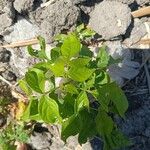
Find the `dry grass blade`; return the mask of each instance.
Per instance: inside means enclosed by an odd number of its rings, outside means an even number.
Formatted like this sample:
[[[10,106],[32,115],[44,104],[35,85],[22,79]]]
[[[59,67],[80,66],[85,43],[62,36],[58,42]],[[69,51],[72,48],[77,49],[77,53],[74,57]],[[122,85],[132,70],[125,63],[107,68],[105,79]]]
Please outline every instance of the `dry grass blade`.
[[[134,11],[131,13],[134,18],[141,17],[143,16],[150,15],[150,6],[146,7],[145,7],[138,10]]]
[[[145,45],[150,44],[150,39],[142,39],[137,43],[140,44],[147,44]]]
[[[30,45],[38,44],[38,39],[36,38],[28,40],[23,40],[11,43],[12,44],[4,45],[0,46],[0,48],[11,48],[20,47],[24,47]]]

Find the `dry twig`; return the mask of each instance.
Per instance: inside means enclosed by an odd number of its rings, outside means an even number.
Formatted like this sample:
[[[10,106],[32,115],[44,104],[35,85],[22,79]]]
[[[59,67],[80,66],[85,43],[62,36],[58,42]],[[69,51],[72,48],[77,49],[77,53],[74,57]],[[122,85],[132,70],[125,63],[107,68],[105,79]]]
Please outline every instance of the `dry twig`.
[[[150,6],[146,7],[145,7],[138,10],[134,11],[131,13],[134,18],[141,17],[148,15],[150,15]]]
[[[11,43],[12,44],[4,45],[0,46],[0,48],[11,48],[20,47],[24,47],[30,45],[38,44],[38,39],[36,38],[28,40],[23,40]]]

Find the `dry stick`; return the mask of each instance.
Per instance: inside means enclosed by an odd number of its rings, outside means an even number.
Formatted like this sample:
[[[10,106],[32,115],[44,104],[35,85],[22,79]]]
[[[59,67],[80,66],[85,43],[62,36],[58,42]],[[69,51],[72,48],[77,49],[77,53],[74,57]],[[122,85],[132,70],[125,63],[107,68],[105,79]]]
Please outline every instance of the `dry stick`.
[[[144,65],[144,69],[146,74],[148,86],[149,92],[150,95],[150,76],[148,68],[146,62]],[[145,53],[143,53],[144,57],[143,55],[143,60],[145,57]]]
[[[38,44],[38,39],[36,38],[28,40],[24,40],[16,42],[11,43],[11,44],[0,46],[0,48],[11,48],[20,47],[24,47],[30,45]]]
[[[137,43],[140,44],[146,44],[144,45],[150,44],[150,39],[142,39]]]
[[[150,15],[150,6],[146,7],[145,7],[138,10],[134,11],[131,13],[134,18],[141,17],[143,16]]]
[[[149,91],[149,95],[150,93],[150,76],[147,64],[145,62],[144,67],[144,69],[146,74],[148,87]],[[142,60],[146,59],[147,56],[150,56],[150,55],[149,51],[143,51]],[[148,24],[146,22],[145,25],[148,35],[147,35],[149,39],[150,35],[150,28]],[[149,43],[149,47],[150,49],[150,45]]]

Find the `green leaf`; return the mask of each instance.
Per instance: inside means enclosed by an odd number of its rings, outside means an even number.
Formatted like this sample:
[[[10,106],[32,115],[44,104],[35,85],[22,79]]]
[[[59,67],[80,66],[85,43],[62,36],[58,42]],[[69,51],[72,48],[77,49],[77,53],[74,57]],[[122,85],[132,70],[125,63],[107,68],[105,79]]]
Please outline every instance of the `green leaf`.
[[[37,38],[39,41],[41,51],[45,51],[46,49],[46,43],[44,38],[40,36],[37,37]]]
[[[116,107],[121,117],[124,117],[124,115],[128,108],[128,101],[124,93],[119,86],[115,83],[111,83],[110,86],[110,93],[111,99]]]
[[[87,140],[95,135],[96,135],[96,124],[94,118],[95,120],[95,115],[91,113],[89,113],[87,109],[82,109],[84,110],[81,110],[79,114],[80,124],[81,128],[80,126],[80,130],[78,138],[79,143],[82,144],[87,142]]]
[[[85,66],[89,63],[90,59],[91,58],[76,58],[78,59],[74,59],[70,61],[70,66],[71,66],[74,67],[72,66],[78,67],[76,66],[83,67]]]
[[[89,108],[89,100],[87,96],[86,91],[85,93],[84,91],[80,93],[76,100],[75,106],[76,112],[78,112],[84,108],[90,109]]]
[[[132,144],[132,142],[124,135],[117,129],[116,129],[112,131],[111,135],[109,135],[105,136],[104,150],[106,149],[107,150],[109,149],[114,150],[127,147],[127,146],[131,146]]]
[[[79,34],[81,34],[83,38],[90,37],[94,36],[96,34],[97,33],[89,28],[88,28],[84,30]]]
[[[39,57],[38,54],[38,50],[33,49],[31,45],[30,44],[27,48],[28,52],[30,55],[38,58]]]
[[[86,83],[86,89],[89,89],[94,86],[95,82],[95,73]]]
[[[48,58],[46,55],[45,51],[41,50],[37,50],[32,48],[33,47],[29,45],[27,48],[28,49],[28,53],[32,56],[37,57],[35,58],[46,59]]]
[[[62,55],[68,58],[70,58],[78,54],[81,48],[80,40],[75,36],[77,35],[71,34],[66,37],[68,38],[65,38],[63,45],[62,43],[61,51]]]
[[[66,92],[73,94],[78,94],[78,91],[76,87],[72,84],[66,84],[68,85],[64,85],[66,86],[64,87]]]
[[[49,69],[49,65],[52,63],[48,62],[40,62],[38,63],[34,65],[33,64],[33,68],[36,68],[44,72],[44,73],[48,71]]]
[[[56,41],[62,42],[66,39],[67,35],[65,34],[59,34],[55,36],[54,39]]]
[[[110,135],[114,127],[114,123],[112,119],[108,115],[105,111],[99,109],[99,111],[96,117],[96,127],[99,134],[99,135],[103,136],[108,135]]]
[[[93,52],[91,51],[90,50],[88,47],[83,45],[80,52],[79,51],[79,55],[85,57],[85,56],[88,57],[92,58],[93,56]]]
[[[80,129],[80,125],[79,118],[77,115],[73,115],[67,119],[63,122],[62,127],[61,136],[64,141],[66,141],[67,138],[71,136],[74,136],[79,133]]]
[[[110,83],[110,78],[108,74],[106,73],[108,72],[103,71],[99,71],[96,76],[95,83],[99,85],[97,86],[105,84]]]
[[[124,115],[128,108],[128,103],[127,99],[125,95],[119,86],[114,82],[109,84],[103,85],[100,89],[99,87],[98,93],[99,91],[99,97],[100,103],[103,102],[103,104],[105,100],[106,103],[104,104],[108,105],[109,104],[109,100],[111,100],[115,106],[118,111],[119,115],[122,117],[124,117]]]
[[[106,51],[106,46],[102,46],[104,47],[101,47],[97,56],[98,60],[99,58],[97,66],[100,68],[104,68],[108,66],[109,60],[110,57]]]
[[[42,71],[38,69],[35,68],[30,70],[26,73],[25,78],[25,79],[28,85],[35,91],[39,93],[43,93],[44,92],[45,80],[44,74],[43,71]]]
[[[56,77],[63,76],[65,69],[64,71],[65,67],[65,61],[63,57],[59,57],[54,63],[49,65],[50,70],[53,72]]]
[[[28,106],[25,111],[22,117],[22,120],[27,121],[31,120],[29,119],[34,120],[41,120],[40,116],[39,118],[38,109],[38,100],[34,98],[31,98],[29,102]]]
[[[73,80],[80,82],[82,82],[86,80],[91,76],[94,71],[93,69],[88,69],[87,67],[83,67],[73,66],[75,67],[71,67],[68,73],[69,77]]]
[[[51,49],[51,58],[53,62],[60,56],[60,48],[58,47]]]
[[[74,108],[75,98],[70,94],[68,94],[64,97],[63,102],[63,103],[59,105],[60,115],[61,113],[62,118],[68,118],[74,114]]]
[[[83,23],[81,24],[78,26],[77,25],[76,31],[80,33],[84,28],[85,28]]]
[[[39,109],[38,107],[39,113],[43,121],[47,123],[55,123],[58,122],[56,121],[61,122],[61,117],[60,117],[58,105],[55,101],[55,100],[52,99],[47,96],[42,96],[39,103]]]
[[[19,79],[19,85],[20,87],[28,96],[32,94],[32,90],[31,89],[28,85],[25,79],[21,79],[20,81]]]

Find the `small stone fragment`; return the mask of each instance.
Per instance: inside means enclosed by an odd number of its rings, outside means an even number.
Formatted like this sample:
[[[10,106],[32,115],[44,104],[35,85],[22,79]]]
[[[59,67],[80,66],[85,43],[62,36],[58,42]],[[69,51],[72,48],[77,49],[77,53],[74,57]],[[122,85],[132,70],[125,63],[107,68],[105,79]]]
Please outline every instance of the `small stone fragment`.
[[[92,12],[90,16],[91,16],[89,26],[94,30],[100,35],[102,35],[102,38],[107,39],[105,40],[111,39],[120,35],[124,35],[131,22],[131,12],[130,8],[126,5],[119,2],[113,1],[105,1],[100,3],[99,3]]]
[[[130,5],[131,4],[136,0],[104,0],[107,1],[114,1],[119,2]]]
[[[130,37],[125,40],[124,41],[125,44],[130,47],[133,45],[134,48],[134,44],[135,44],[141,40],[141,38],[145,36],[147,32],[146,30],[146,26],[144,24],[140,19],[136,18],[135,20],[134,18],[134,26],[130,34]]]
[[[150,0],[136,0],[137,4],[141,6],[146,4],[150,4]]]
[[[2,51],[0,51],[0,62],[1,62],[5,63],[10,61],[11,54],[10,51],[6,50]]]
[[[34,0],[15,0],[14,3],[14,8],[20,13],[25,13],[33,10]]]

